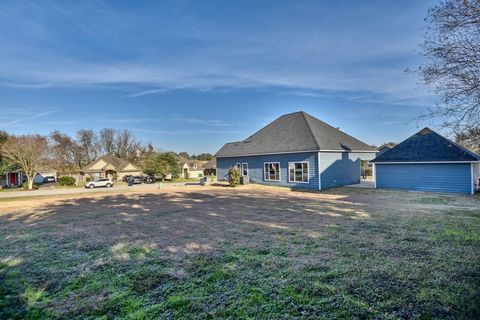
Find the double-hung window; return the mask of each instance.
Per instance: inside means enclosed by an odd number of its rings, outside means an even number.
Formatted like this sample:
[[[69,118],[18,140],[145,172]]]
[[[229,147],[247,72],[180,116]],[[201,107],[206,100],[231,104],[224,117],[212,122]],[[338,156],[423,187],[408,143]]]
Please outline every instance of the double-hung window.
[[[290,162],[289,165],[289,182],[298,183],[308,183],[309,181],[309,163],[307,162]]]
[[[280,181],[280,163],[278,162],[269,162],[264,164],[264,177],[265,181]]]

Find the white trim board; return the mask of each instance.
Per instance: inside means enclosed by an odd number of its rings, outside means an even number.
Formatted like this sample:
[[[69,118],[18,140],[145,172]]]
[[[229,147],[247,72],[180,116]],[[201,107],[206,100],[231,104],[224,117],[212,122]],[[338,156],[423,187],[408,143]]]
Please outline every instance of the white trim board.
[[[375,164],[462,164],[475,163],[479,163],[480,161],[435,161],[415,162],[371,162],[370,160],[370,163]]]
[[[321,158],[320,154],[322,153],[318,152],[318,174],[319,186],[319,190],[322,190],[321,177],[321,162],[319,161],[321,161],[320,157]]]
[[[331,152],[352,153],[376,153],[379,151],[375,151],[347,150],[320,150],[315,150],[296,151],[274,152],[270,153],[248,154],[235,155],[221,156],[214,156],[217,158],[232,158],[239,157],[258,156],[268,155],[289,154],[306,153],[327,152]]]
[[[475,189],[475,180],[474,167],[474,163],[471,163],[471,194],[474,195],[476,190]]]
[[[282,179],[281,172],[281,163],[276,161],[271,161],[269,162],[264,162],[263,167],[263,181],[268,182],[281,182],[281,177]],[[265,179],[266,175],[265,166],[267,164],[278,164],[279,171],[278,169],[279,176],[279,180]]]
[[[290,161],[292,162],[288,162],[287,167],[288,172],[288,176],[287,178],[288,183],[296,183],[309,184],[310,180],[310,162],[308,161]],[[290,168],[290,164],[296,164],[298,163],[307,164],[307,181],[291,181],[291,175]],[[302,178],[303,176],[303,165],[302,167]],[[295,167],[294,170],[296,170]]]

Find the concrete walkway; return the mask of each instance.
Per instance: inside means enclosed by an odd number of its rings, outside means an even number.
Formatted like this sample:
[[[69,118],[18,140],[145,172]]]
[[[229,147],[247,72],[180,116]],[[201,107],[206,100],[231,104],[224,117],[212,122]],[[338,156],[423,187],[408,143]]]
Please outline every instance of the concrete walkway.
[[[361,180],[360,183],[349,185],[345,186],[345,187],[354,188],[361,188],[374,189],[375,187],[374,182],[372,181],[367,181]]]

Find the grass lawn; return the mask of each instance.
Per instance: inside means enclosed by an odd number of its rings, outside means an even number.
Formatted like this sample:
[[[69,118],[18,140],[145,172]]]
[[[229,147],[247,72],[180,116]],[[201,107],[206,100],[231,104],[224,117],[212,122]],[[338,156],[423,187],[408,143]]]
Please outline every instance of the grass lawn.
[[[152,319],[165,318],[194,319],[235,318],[275,319],[418,318],[474,319],[480,317],[480,198],[403,192],[342,188],[319,193],[306,193],[251,185],[232,189],[224,187],[197,187],[165,189],[146,194],[89,195],[3,202],[0,211],[0,318],[55,318]]]

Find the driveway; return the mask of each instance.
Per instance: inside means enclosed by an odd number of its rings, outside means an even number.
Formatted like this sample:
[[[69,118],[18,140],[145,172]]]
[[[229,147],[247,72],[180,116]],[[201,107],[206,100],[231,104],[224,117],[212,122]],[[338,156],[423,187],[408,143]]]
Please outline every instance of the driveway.
[[[61,195],[78,194],[93,193],[121,193],[135,191],[150,191],[155,190],[160,188],[159,182],[154,184],[145,184],[135,185],[130,187],[125,185],[117,185],[111,188],[97,188],[93,189],[79,188],[53,189],[42,189],[30,191],[16,191],[0,192],[0,199],[14,198],[21,197],[33,197],[40,196]],[[169,183],[164,185],[165,188],[183,186],[186,184],[184,183]]]

